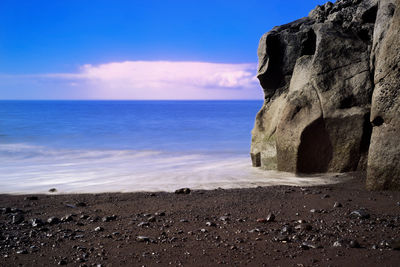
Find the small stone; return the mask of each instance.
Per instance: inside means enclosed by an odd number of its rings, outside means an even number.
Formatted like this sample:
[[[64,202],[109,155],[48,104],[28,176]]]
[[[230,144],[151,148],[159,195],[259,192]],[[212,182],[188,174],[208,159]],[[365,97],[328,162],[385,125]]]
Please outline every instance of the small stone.
[[[165,216],[166,215],[164,211],[158,211],[160,212],[156,212],[155,215],[158,216]]]
[[[28,251],[25,249],[21,250],[16,251],[17,254],[28,254]]]
[[[256,221],[259,223],[266,223],[267,221],[267,219],[265,218],[258,218]]]
[[[333,244],[333,247],[341,247],[342,246],[342,242],[338,240],[339,241],[335,241]]]
[[[273,222],[275,219],[275,215],[273,213],[269,213],[266,218],[267,222]]]
[[[48,190],[49,192],[53,193],[57,192],[57,189],[56,188],[52,188]]]
[[[221,221],[226,221],[224,222],[229,221],[230,221],[230,218],[227,216],[222,216],[218,219]]]
[[[104,228],[103,228],[99,226],[95,228],[94,231],[99,232],[104,231]]]
[[[211,227],[213,227],[218,226],[213,222],[206,222],[206,226]]]
[[[323,199],[330,198],[330,195],[326,194],[325,194],[320,198]]]
[[[156,217],[155,216],[151,216],[148,218],[148,222],[155,222],[156,221]]]
[[[12,224],[19,224],[23,222],[24,220],[24,216],[20,214],[15,214],[17,215],[13,215],[12,218]]]
[[[352,248],[360,248],[360,245],[357,240],[351,240],[349,243],[349,247]]]
[[[56,217],[51,217],[46,221],[51,225],[52,225],[60,223],[60,219]]]
[[[58,265],[66,265],[67,263],[68,262],[64,260],[60,260],[58,263]]]
[[[370,218],[370,214],[366,211],[362,209],[360,209],[358,210],[353,211],[350,213],[350,217],[355,218],[363,219],[367,219]]]
[[[150,225],[148,222],[141,222],[136,226],[141,227],[146,227]]]
[[[180,188],[182,189],[177,189],[175,192],[175,194],[190,194],[191,190],[190,188]]]
[[[116,215],[112,215],[110,216],[106,216],[102,218],[103,223],[104,222],[108,222],[116,220],[117,216]]]
[[[342,205],[340,202],[335,202],[333,207],[335,208],[339,208],[343,206]]]
[[[293,230],[292,230],[291,226],[287,225],[286,225],[282,228],[281,233],[284,234],[288,234],[292,233]]]
[[[146,236],[137,236],[136,240],[139,242],[149,242],[150,240],[150,238]]]
[[[319,247],[320,246],[311,243],[305,242],[303,242],[300,246],[300,248],[307,250],[308,249],[314,249]]]
[[[72,215],[67,215],[61,218],[62,223],[63,222],[68,222],[73,221],[73,219]]]
[[[30,224],[34,227],[39,227],[44,225],[43,221],[39,219],[35,218],[31,220],[32,223]]]

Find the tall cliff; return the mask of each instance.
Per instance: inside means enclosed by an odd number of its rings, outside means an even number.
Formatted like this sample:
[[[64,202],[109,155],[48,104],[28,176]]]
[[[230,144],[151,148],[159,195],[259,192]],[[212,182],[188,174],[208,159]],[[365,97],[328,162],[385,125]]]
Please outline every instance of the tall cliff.
[[[264,91],[265,97],[264,105],[257,115],[252,139],[251,154],[253,166],[299,173],[336,172],[368,170],[367,187],[371,189],[400,189],[400,4],[400,0],[339,0],[334,3],[329,2],[312,10],[307,17],[288,24],[276,27],[261,37],[258,50],[259,63],[257,76]]]

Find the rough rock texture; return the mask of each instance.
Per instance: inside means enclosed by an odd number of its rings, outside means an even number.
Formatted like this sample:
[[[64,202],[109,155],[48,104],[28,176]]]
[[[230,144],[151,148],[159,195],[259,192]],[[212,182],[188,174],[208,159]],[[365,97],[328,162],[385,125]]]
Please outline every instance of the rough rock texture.
[[[368,171],[367,188],[372,189],[395,189],[400,190],[400,32],[400,0],[389,0],[381,2],[379,7],[377,25],[374,33],[373,46],[374,51],[372,61],[375,67],[374,79],[375,87],[372,100],[371,119],[374,126],[372,134],[368,163]]]
[[[396,11],[399,0],[340,0],[333,4],[329,2],[311,11],[309,16],[288,24],[276,27],[262,37],[258,48],[259,66],[257,76],[264,91],[265,97],[264,105],[257,115],[253,134],[251,152],[253,166],[300,173],[339,172],[362,170],[370,170],[368,188],[379,188],[376,183],[386,188],[398,187],[400,182],[400,171],[396,164],[400,166],[399,99],[399,30],[400,26]],[[376,119],[385,121],[381,126],[377,125]],[[370,141],[373,124],[374,130]],[[386,177],[391,171],[391,178]]]

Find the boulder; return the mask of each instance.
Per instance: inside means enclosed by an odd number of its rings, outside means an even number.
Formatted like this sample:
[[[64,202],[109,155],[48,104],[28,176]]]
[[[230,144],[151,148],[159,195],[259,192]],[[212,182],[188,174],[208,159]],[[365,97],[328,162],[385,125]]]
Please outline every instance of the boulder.
[[[400,0],[338,0],[334,4],[330,2],[316,8],[306,17],[285,25],[275,27],[261,37],[258,50],[259,63],[257,76],[264,91],[265,98],[263,106],[257,115],[252,135],[251,155],[253,166],[297,173],[306,173],[364,171],[368,169],[367,187],[371,189],[394,188],[399,187],[400,165],[399,67],[400,63],[399,21],[397,8]]]
[[[399,32],[400,26],[400,0],[380,1],[375,28],[373,43],[373,51],[371,57],[371,63],[375,68],[374,77],[375,87],[372,99],[371,118],[373,128],[368,160],[367,188],[376,190],[391,189],[400,190],[400,36]]]

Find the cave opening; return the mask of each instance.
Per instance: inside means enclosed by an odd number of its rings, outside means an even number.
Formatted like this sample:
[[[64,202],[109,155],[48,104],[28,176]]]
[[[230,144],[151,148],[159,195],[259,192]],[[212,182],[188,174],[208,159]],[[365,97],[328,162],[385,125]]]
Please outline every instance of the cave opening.
[[[298,151],[297,164],[297,173],[319,173],[326,172],[332,159],[333,155],[333,150],[331,142],[328,133],[326,129],[324,119],[321,117],[305,128],[301,135],[301,139]]]

